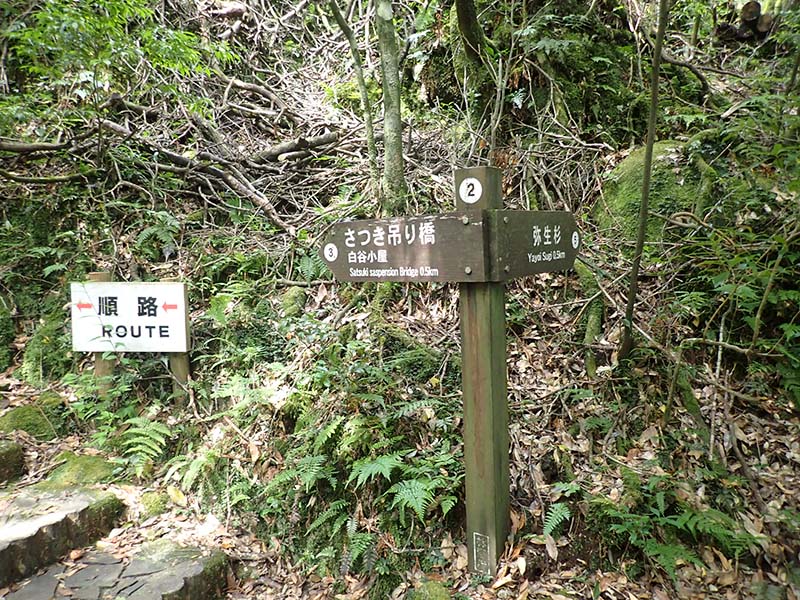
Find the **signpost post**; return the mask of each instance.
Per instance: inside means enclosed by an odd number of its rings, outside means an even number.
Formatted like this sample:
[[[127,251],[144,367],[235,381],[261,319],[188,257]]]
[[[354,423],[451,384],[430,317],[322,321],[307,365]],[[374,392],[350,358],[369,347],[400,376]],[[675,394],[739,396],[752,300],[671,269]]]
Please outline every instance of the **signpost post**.
[[[581,241],[573,214],[553,211],[511,211],[502,209],[501,170],[490,167],[477,167],[455,171],[456,213],[339,223],[334,225],[319,252],[337,279],[345,281],[434,281],[459,283],[464,415],[465,475],[469,566],[473,572],[493,576],[509,530],[509,458],[504,291],[504,281],[521,276],[572,268]]]

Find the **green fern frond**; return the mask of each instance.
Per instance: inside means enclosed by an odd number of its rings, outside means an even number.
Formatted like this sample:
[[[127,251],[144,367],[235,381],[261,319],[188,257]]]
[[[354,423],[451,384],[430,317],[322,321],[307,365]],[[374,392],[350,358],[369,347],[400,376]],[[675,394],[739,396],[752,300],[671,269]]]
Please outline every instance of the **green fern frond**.
[[[333,468],[329,463],[327,455],[315,455],[301,458],[297,463],[296,467],[297,471],[297,477],[304,486],[307,493],[318,481],[325,479],[335,486],[336,481],[333,475]]]
[[[376,539],[374,534],[363,532],[355,533],[351,536],[349,536],[348,547],[351,554],[351,559],[354,564],[360,557],[365,555],[370,546],[374,545]]]
[[[457,503],[457,498],[454,496],[446,496],[440,500],[440,507],[442,512],[442,516],[446,516],[452,509]]]
[[[355,478],[356,482],[355,489],[362,487],[368,481],[372,481],[379,475],[384,477],[388,482],[391,478],[392,472],[403,464],[402,458],[403,452],[396,452],[394,453],[382,455],[375,458],[367,458],[356,461],[353,466],[349,477],[346,483],[349,485]]]
[[[307,531],[309,533],[314,531],[326,523],[334,517],[342,514],[347,506],[347,501],[339,499],[331,503],[329,507],[312,522]]]
[[[399,506],[401,510],[401,519],[406,508],[412,509],[419,519],[423,521],[428,508],[433,500],[433,494],[430,488],[430,482],[418,479],[400,481],[390,488],[387,493],[395,496],[391,505],[392,508]]]
[[[137,475],[141,475],[145,464],[149,461],[154,461],[162,455],[172,431],[163,424],[144,417],[134,417],[129,419],[124,423],[131,426],[122,434],[123,453],[135,467]]]
[[[544,521],[543,532],[544,536],[551,536],[559,527],[563,523],[571,518],[571,512],[567,504],[558,502],[553,504],[549,507]]]
[[[313,452],[319,452],[337,431],[344,418],[343,416],[337,416],[334,420],[320,430],[314,441],[313,448]]]
[[[322,275],[328,267],[319,255],[313,252],[300,258],[298,262],[298,267],[301,275],[306,282],[316,279]]]
[[[676,577],[676,569],[680,562],[691,564],[700,567],[704,565],[691,550],[680,544],[662,544],[650,539],[643,547],[645,555],[662,567],[667,574],[674,580]]]

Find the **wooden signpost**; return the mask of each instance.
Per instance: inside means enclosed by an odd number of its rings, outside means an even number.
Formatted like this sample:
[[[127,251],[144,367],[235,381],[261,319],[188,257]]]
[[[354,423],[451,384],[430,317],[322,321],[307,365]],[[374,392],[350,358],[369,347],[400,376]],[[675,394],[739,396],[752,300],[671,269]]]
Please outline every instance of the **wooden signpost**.
[[[320,253],[338,280],[347,281],[435,281],[459,283],[466,480],[467,538],[471,571],[493,576],[509,531],[509,453],[506,364],[504,281],[531,274],[568,269],[573,265],[581,240],[574,217],[571,213],[551,211],[514,211],[502,209],[501,170],[490,167],[477,167],[455,171],[456,212],[435,215],[337,223],[323,243]]]

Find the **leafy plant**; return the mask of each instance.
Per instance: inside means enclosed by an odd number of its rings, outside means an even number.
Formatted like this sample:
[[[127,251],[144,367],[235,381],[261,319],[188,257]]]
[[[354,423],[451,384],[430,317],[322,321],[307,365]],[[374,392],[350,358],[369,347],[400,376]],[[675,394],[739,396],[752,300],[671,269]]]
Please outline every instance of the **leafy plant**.
[[[138,416],[125,420],[124,425],[129,427],[124,431],[122,445],[124,454],[134,467],[136,475],[141,477],[147,468],[163,455],[165,449],[171,433],[170,429],[166,425],[143,416]]]

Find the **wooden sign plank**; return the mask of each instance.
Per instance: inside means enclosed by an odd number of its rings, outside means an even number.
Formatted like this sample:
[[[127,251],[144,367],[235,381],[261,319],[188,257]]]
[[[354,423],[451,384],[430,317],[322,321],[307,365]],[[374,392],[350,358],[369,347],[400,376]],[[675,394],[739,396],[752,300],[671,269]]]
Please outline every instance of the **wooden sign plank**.
[[[131,351],[136,352],[187,352],[189,347],[189,335],[186,286],[182,283],[146,282],[95,282],[71,283],[72,346],[74,351],[107,352]]]
[[[486,281],[488,276],[487,246],[482,213],[467,215],[464,211],[434,215],[358,221],[334,224],[320,250],[320,255],[338,280],[355,282],[380,281],[422,282],[427,281],[445,282]]]
[[[489,222],[490,254],[492,258],[490,269],[490,279],[503,281],[515,278],[538,273],[568,270],[573,266],[581,241],[574,215],[563,211],[528,211],[498,210],[489,212],[488,218]]]

